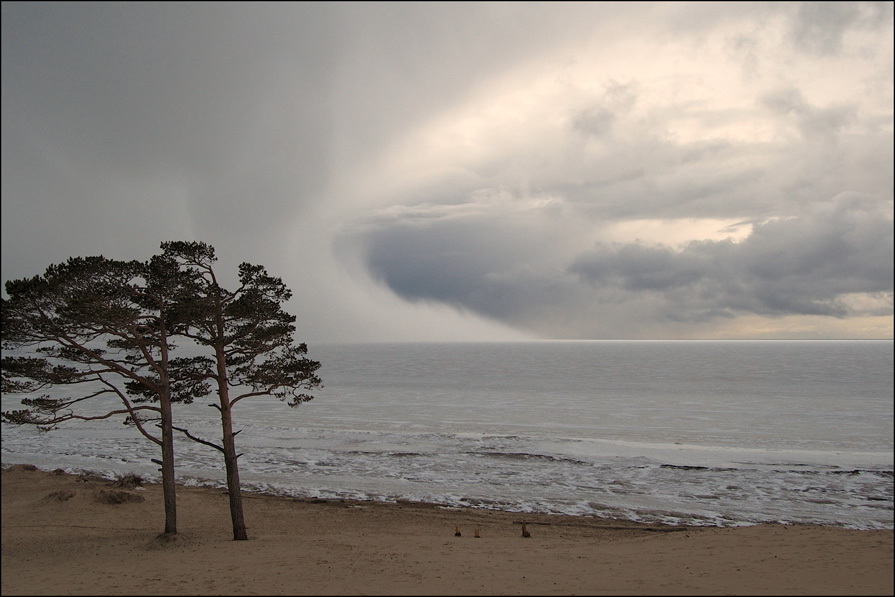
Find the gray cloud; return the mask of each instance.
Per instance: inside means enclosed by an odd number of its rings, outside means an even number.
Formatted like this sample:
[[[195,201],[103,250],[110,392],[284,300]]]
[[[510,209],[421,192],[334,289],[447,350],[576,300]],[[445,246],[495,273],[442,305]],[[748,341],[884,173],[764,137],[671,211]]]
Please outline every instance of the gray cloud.
[[[71,186],[95,186],[97,179],[155,186],[157,205],[170,203],[165,194],[180,194],[181,210],[173,215],[190,217],[191,227],[200,236],[216,236],[224,222],[240,221],[241,226],[230,232],[249,239],[280,224],[284,218],[319,195],[327,130],[325,82],[336,61],[325,28],[313,26],[320,11],[311,4],[298,11],[268,7],[260,11],[238,4],[221,7],[195,5],[154,7],[142,4],[59,4],[4,6],[4,55],[27,52],[28,59],[4,63],[4,129],[19,135],[20,143],[44,158],[44,173],[67,178]],[[135,200],[123,193],[108,200],[123,207]],[[59,196],[64,203],[89,204],[75,196]],[[17,188],[15,198],[28,191]],[[118,189],[95,189],[110,194]]]
[[[563,337],[712,336],[714,324],[748,337],[747,317],[784,318],[807,312],[836,322],[891,314],[891,284],[878,243],[891,243],[891,218],[876,217],[889,236],[859,219],[892,201],[892,9],[887,3],[291,3],[10,3],[2,4],[2,267],[4,279],[32,275],[75,254],[145,259],[165,240],[202,240],[215,246],[227,272],[242,260],[263,263],[295,290],[292,307],[314,338],[518,337],[519,333]],[[881,324],[863,322],[877,336]],[[819,335],[830,331],[812,318]]]
[[[794,88],[775,89],[759,99],[759,103],[785,119],[793,118],[803,137],[818,141],[835,142],[836,135],[857,121],[858,107],[853,104],[842,104],[819,108],[807,103],[798,89]]]
[[[398,131],[444,107],[476,81],[555,42],[553,35],[531,35],[536,29],[576,35],[587,23],[543,6],[435,5],[427,10],[390,4],[250,4],[5,3],[3,7],[3,123],[5,155],[4,196],[18,215],[24,215],[28,204],[52,202],[52,211],[61,215],[58,226],[32,218],[28,230],[46,229],[45,237],[64,238],[63,223],[77,223],[83,235],[97,240],[109,232],[94,202],[108,204],[102,213],[129,212],[122,220],[139,221],[147,228],[185,230],[211,242],[254,246],[257,238],[283,234],[310,206],[319,206],[330,182],[364,155],[375,151]],[[21,220],[3,233],[18,247],[25,243]],[[493,23],[513,23],[494,35]],[[151,195],[154,206],[134,208]]]
[[[681,250],[632,244],[603,246],[579,257],[569,270],[596,287],[617,286],[628,292],[647,291],[664,295],[672,313],[692,313],[687,318],[707,314],[738,312],[750,312],[762,315],[802,314],[841,317],[855,314],[839,297],[854,293],[891,293],[893,288],[892,227],[891,204],[881,204],[865,196],[843,195],[804,216],[757,223],[748,238],[739,243],[728,241],[693,241]]]
[[[891,19],[892,5],[886,2],[800,2],[792,27],[792,35],[797,45],[806,52],[827,55],[838,54],[842,49],[844,37],[851,28],[873,29],[885,26],[886,21]]]
[[[550,249],[551,239],[537,238],[496,218],[472,217],[446,220],[438,218],[381,222],[363,235],[367,265],[379,281],[407,300],[441,302],[552,336],[587,337],[599,331],[603,321],[581,305],[618,307],[629,304],[639,326],[664,322],[698,323],[750,314],[774,317],[789,315],[819,315],[839,318],[889,313],[893,288],[893,237],[892,204],[865,195],[843,194],[827,202],[814,204],[809,212],[800,216],[755,223],[751,233],[744,240],[693,241],[680,248],[634,243],[603,243],[574,257],[565,267],[542,268],[538,253]],[[850,303],[851,295],[872,294],[881,300],[868,312]],[[561,313],[561,322],[550,324]]]

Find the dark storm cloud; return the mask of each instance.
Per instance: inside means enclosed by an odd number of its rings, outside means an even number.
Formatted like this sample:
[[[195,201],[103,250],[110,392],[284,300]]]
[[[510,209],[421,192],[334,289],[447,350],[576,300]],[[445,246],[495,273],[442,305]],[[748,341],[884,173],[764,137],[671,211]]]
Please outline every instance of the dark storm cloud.
[[[499,221],[471,218],[466,220],[409,224],[405,221],[396,226],[375,231],[365,239],[367,266],[374,276],[403,298],[413,301],[426,300],[445,303],[460,309],[467,309],[501,320],[512,321],[531,299],[520,295],[515,279],[501,280],[500,275],[512,270],[525,256],[528,251],[523,239],[514,237],[513,231],[500,225]]]
[[[680,251],[664,247],[647,247],[640,245],[606,245],[579,257],[569,270],[596,288],[615,286],[629,292],[646,291],[661,294],[669,304],[669,312],[684,313],[750,312],[762,315],[804,314],[843,317],[855,314],[839,297],[855,293],[885,293],[893,290],[893,235],[890,207],[861,196],[840,196],[831,204],[803,217],[780,219],[755,224],[751,235],[740,243],[728,241],[693,241]]]
[[[527,235],[496,219],[431,220],[421,223],[396,222],[378,227],[366,236],[368,265],[376,278],[407,300],[442,302],[512,324],[539,330],[549,313],[563,313],[563,328],[569,328],[577,311],[582,317],[573,327],[586,332],[594,329],[589,313],[580,311],[581,304],[610,305],[648,300],[649,308],[637,314],[643,320],[697,323],[749,314],[766,316],[815,315],[839,317],[887,313],[891,306],[878,307],[870,314],[850,304],[849,296],[864,293],[884,295],[893,291],[893,230],[891,204],[862,195],[843,194],[801,216],[755,223],[751,234],[742,241],[693,241],[678,249],[637,243],[603,243],[573,259],[563,270],[525,267],[526,263],[537,263],[537,252],[550,244]]]

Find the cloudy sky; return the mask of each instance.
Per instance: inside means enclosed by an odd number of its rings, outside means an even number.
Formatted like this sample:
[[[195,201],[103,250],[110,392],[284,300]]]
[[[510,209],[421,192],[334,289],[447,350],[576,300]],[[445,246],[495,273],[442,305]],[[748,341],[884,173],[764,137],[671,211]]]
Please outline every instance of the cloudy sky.
[[[3,281],[42,273],[49,264],[85,255],[147,259],[167,240],[201,240],[217,248],[220,272],[233,278],[240,261],[263,264],[295,292],[287,310],[298,316],[298,339],[310,342],[438,340],[745,338],[893,338],[893,3],[434,3],[2,3],[2,275]]]

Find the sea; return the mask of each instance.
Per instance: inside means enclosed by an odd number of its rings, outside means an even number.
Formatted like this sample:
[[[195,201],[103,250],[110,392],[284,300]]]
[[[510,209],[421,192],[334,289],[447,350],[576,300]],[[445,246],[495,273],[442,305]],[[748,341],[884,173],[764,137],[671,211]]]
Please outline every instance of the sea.
[[[250,397],[233,408],[242,489],[302,498],[429,502],[447,506],[602,517],[661,524],[728,527],[770,523],[827,525],[857,529],[893,529],[893,341],[717,341],[542,341],[499,343],[387,343],[310,345],[308,357],[320,361],[323,384],[310,401],[294,408],[272,397]],[[2,425],[2,465],[29,463],[43,469],[94,473],[110,478],[132,473],[158,482],[158,449],[120,419],[68,424],[47,433],[28,426]],[[220,452],[180,437],[176,441],[177,482],[189,485],[225,487]],[[218,440],[221,428],[213,396],[174,409],[178,425],[205,439]],[[3,394],[2,410],[19,409],[22,394]],[[111,402],[94,404],[97,413],[110,407]]]

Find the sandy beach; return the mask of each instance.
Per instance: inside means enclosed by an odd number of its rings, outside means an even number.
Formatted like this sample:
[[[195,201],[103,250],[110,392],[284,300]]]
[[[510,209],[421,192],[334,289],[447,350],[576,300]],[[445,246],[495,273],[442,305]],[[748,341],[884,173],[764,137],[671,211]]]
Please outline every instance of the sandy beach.
[[[17,464],[2,470],[2,595],[16,595],[714,595],[893,595],[893,532],[790,525],[765,525],[735,528],[656,527],[605,519],[444,508],[428,504],[301,500],[244,492],[249,541],[232,541],[226,492],[218,489],[178,487],[178,533],[174,539],[162,536],[164,518],[160,485],[151,484],[131,489],[115,487],[109,479],[41,471]],[[532,536],[522,537],[523,521]]]

